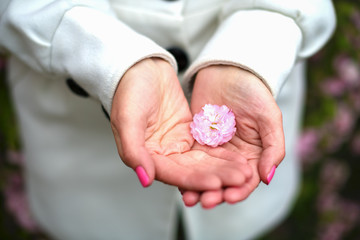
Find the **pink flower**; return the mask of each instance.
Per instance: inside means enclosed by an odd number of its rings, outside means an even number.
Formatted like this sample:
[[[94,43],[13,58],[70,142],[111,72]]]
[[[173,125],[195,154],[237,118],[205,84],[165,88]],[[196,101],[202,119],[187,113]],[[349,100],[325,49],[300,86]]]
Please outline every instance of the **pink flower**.
[[[29,206],[25,189],[25,184],[22,176],[18,173],[14,173],[14,174],[10,176],[4,190],[5,200],[5,204],[10,213],[13,215],[21,227],[22,227],[30,232],[36,232],[40,230],[33,218],[31,214]]]
[[[333,125],[335,132],[340,137],[348,136],[353,131],[355,124],[355,118],[353,110],[348,107],[348,106],[340,104],[338,107],[336,115],[334,119]]]
[[[358,134],[354,136],[352,141],[351,143],[351,147],[352,153],[356,155],[360,155],[360,134]]]
[[[9,162],[10,163],[21,167],[22,166],[24,165],[24,157],[22,153],[17,151],[12,150],[8,150],[6,153],[7,159]]]
[[[344,93],[346,89],[346,83],[340,79],[334,78],[329,78],[331,79],[327,79],[321,86],[323,91],[327,94],[334,97],[338,97],[344,94]]]
[[[216,147],[231,140],[234,135],[236,131],[236,127],[235,116],[231,110],[225,105],[222,106],[207,104],[201,109],[203,110],[199,113],[194,115],[193,121],[190,125],[191,133],[196,141],[203,145],[208,145],[214,147]]]
[[[303,163],[307,165],[313,163],[317,158],[319,154],[318,147],[318,145],[322,137],[320,132],[316,129],[310,129],[304,130],[304,131],[299,138],[297,144],[297,153],[300,158],[303,162]]]
[[[360,11],[356,10],[354,11],[353,12],[350,17],[352,21],[351,21],[359,31],[360,29]]]
[[[335,68],[337,72],[339,77],[343,80],[350,89],[354,88],[359,86],[360,73],[360,69],[357,63],[351,58],[345,55],[339,55],[334,61]]]

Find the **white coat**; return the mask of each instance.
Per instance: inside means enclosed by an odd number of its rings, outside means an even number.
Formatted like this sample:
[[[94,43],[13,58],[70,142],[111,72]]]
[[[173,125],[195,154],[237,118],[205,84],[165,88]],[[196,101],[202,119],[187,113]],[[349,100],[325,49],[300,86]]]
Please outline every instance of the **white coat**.
[[[177,0],[173,1],[157,0],[117,0],[99,1],[33,0],[29,1],[11,0],[0,2],[0,47],[9,54],[9,82],[18,116],[26,162],[26,177],[31,210],[38,223],[55,239],[66,240],[169,239],[175,237],[176,215],[181,212],[188,239],[251,239],[266,231],[283,219],[293,203],[299,184],[299,164],[296,159],[294,147],[300,122],[304,82],[304,67],[303,60],[319,50],[331,36],[335,25],[335,15],[331,0],[238,0]],[[185,87],[199,69],[211,64],[230,64],[244,68],[256,74],[272,92],[283,113],[287,155],[277,170],[274,178],[269,187],[263,184],[244,202],[234,205],[222,205],[212,210],[204,210],[200,207],[186,208],[182,205],[176,188],[157,182],[147,189],[142,188],[133,172],[123,164],[118,155],[110,126],[101,108],[110,113],[113,94],[124,72],[141,59],[154,56],[160,57],[170,62],[177,69],[176,59],[166,50],[174,47],[187,55],[178,57],[178,61],[185,61],[186,72],[179,73]]]

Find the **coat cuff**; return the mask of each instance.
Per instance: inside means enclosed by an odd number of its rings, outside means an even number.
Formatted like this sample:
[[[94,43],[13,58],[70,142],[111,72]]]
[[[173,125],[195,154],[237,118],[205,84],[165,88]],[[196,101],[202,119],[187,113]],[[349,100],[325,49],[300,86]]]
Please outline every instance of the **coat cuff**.
[[[260,10],[243,10],[235,13],[228,17],[220,26],[212,38],[204,48],[198,57],[190,67],[184,76],[184,80],[189,82],[196,74],[201,69],[210,65],[214,65],[221,64],[237,66],[251,72],[261,79],[271,92],[275,98],[280,91],[296,60],[302,41],[302,35],[300,29],[293,19],[277,13]]]
[[[127,70],[136,63],[146,58],[153,57],[159,57],[169,62],[177,72],[177,67],[176,62],[172,55],[151,40],[137,33],[124,24],[113,17],[93,9],[85,7],[74,7],[66,12],[54,36],[52,43],[51,64],[51,68],[56,74],[65,75],[72,78],[93,97],[101,101],[106,111],[110,114],[111,110],[112,100],[119,81]]]

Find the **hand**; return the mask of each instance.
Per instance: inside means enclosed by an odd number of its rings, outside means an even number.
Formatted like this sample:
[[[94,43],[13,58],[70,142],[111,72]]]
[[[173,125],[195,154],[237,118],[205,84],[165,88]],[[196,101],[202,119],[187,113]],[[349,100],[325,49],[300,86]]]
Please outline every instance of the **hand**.
[[[226,186],[241,185],[252,175],[251,171],[245,160],[232,152],[225,150],[221,153],[210,155],[198,149],[191,149],[194,143],[189,126],[192,120],[192,115],[174,70],[166,61],[156,58],[150,58],[141,61],[129,69],[122,78],[116,91],[113,101],[111,115],[111,124],[119,154],[124,163],[136,171],[144,188],[150,185],[154,179],[189,190],[214,190]]]
[[[283,130],[282,125],[282,114],[273,97],[261,80],[251,73],[238,67],[230,66],[215,65],[200,70],[196,78],[192,95],[191,104],[191,110],[194,114],[200,112],[201,108],[207,103],[227,106],[235,113],[237,130],[235,135],[231,141],[219,147],[212,149],[210,155],[217,151],[230,150],[246,158],[253,172],[252,178],[243,185],[236,187],[229,187],[222,190],[208,191],[201,193],[194,191],[183,191],[183,200],[186,205],[191,206],[199,202],[206,208],[210,208],[224,201],[231,203],[241,201],[248,197],[252,191],[256,188],[261,180],[268,185],[272,177],[274,167],[278,166],[285,156],[285,147]]]

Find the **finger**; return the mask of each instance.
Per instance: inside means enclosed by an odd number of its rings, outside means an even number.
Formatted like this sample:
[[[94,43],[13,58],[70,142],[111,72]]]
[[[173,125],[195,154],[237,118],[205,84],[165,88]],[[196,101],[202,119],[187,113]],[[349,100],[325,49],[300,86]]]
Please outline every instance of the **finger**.
[[[223,168],[216,172],[217,175],[217,177],[218,175],[222,182],[222,186],[240,186],[246,182],[246,180],[245,176],[242,171],[243,167],[242,166],[247,167],[245,164],[241,164],[241,166],[235,164],[232,166],[228,166],[230,167]]]
[[[244,200],[256,189],[260,181],[261,180],[255,180],[255,179],[239,187],[229,187],[224,190],[224,194],[223,195],[224,201],[225,201],[230,204],[234,204]]]
[[[234,204],[244,200],[249,196],[251,192],[247,185],[246,186],[238,187],[230,187],[224,190],[224,201],[225,201],[230,204]]]
[[[260,178],[258,174],[257,165],[257,161],[255,160],[251,160],[250,159],[249,164],[252,168],[254,173],[252,178],[247,182],[243,185],[238,187],[229,187],[225,189],[223,194],[223,198],[227,203],[232,204],[245,200],[258,186],[260,182]]]
[[[223,190],[221,189],[218,190],[208,191],[202,193],[200,197],[201,206],[205,209],[211,209],[215,207],[223,202]]]
[[[130,124],[127,120],[122,121],[119,125],[116,120],[112,120],[112,127],[113,131],[119,154],[121,158],[124,163],[135,171],[143,187],[147,187],[151,185],[155,178],[155,168],[152,156],[150,155],[148,151],[145,147],[145,141],[144,136],[145,128],[143,122],[140,120],[133,119]]]
[[[211,172],[199,170],[193,168],[185,165],[178,164],[178,162],[185,161],[191,161],[182,154],[174,154],[167,156],[156,154],[153,155],[156,172],[156,179],[163,182],[171,185],[176,186],[182,189],[198,191],[212,190],[219,189],[222,185],[221,181],[217,175]]]
[[[200,193],[195,191],[184,191],[182,195],[182,199],[185,205],[185,206],[190,207],[194,206],[199,202],[200,198]]]
[[[209,155],[217,158],[221,158],[225,160],[234,161],[242,163],[247,163],[247,159],[237,151],[237,147],[234,146],[229,143],[225,143],[224,145],[213,148],[215,147],[213,147],[202,145],[196,142],[193,147],[192,149],[197,150],[203,151]],[[228,149],[233,149],[231,150]]]
[[[168,157],[160,155],[154,155],[156,166],[156,178],[167,183],[181,187],[185,189],[201,191],[214,190],[224,186],[239,186],[245,183],[247,179],[242,171],[251,172],[250,167],[247,163],[243,164],[235,161],[228,161],[220,158],[216,158],[198,150],[191,150],[193,151],[183,154],[173,154],[168,156]],[[173,169],[172,172],[168,170]]]
[[[215,158],[224,160],[225,161],[233,161],[235,165],[231,165],[232,167],[238,171],[239,176],[241,175],[247,180],[251,178],[253,173],[251,168],[248,164],[248,162],[246,158],[241,155],[236,147],[233,146],[231,143],[227,143],[223,145],[225,147],[219,146],[215,148],[201,145],[197,143],[193,145],[193,150],[198,150],[202,151],[211,156]],[[238,179],[239,182],[233,184],[241,184],[242,180],[243,179]],[[231,147],[235,147],[234,148],[234,151],[229,150],[227,149],[231,149]],[[231,185],[231,182],[227,184]],[[226,163],[229,164],[231,163]]]
[[[274,117],[272,122],[268,123],[267,126],[260,129],[260,134],[263,146],[263,151],[260,158],[258,166],[258,170],[260,175],[261,180],[266,184],[270,183],[275,173],[277,167],[285,157],[285,142],[283,130],[282,125],[282,120],[281,115],[277,118]],[[262,129],[270,129],[266,131]]]

